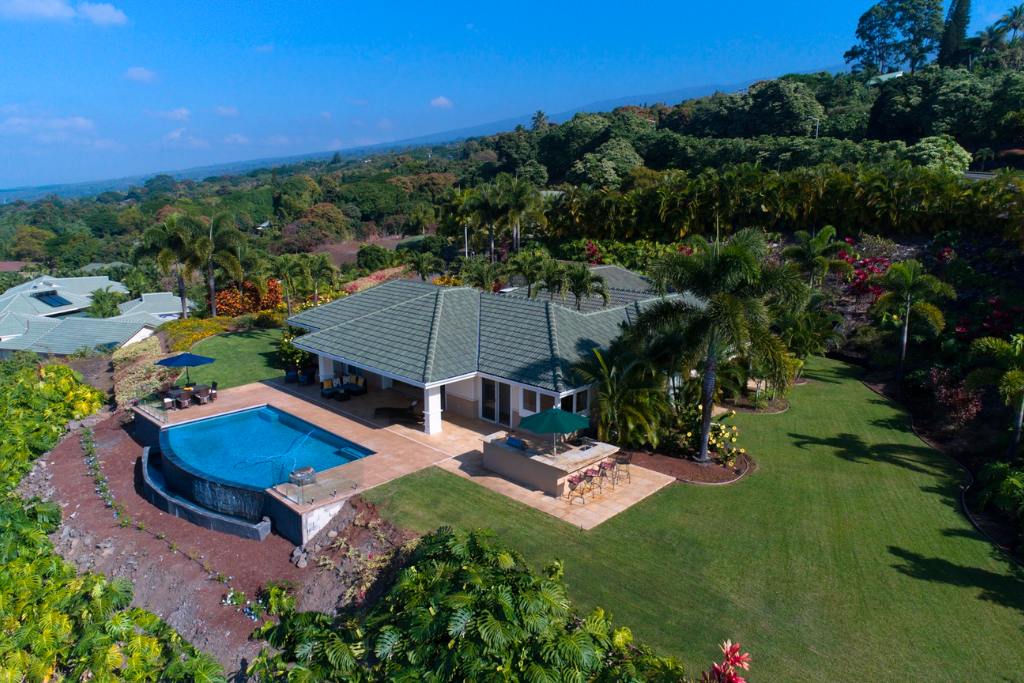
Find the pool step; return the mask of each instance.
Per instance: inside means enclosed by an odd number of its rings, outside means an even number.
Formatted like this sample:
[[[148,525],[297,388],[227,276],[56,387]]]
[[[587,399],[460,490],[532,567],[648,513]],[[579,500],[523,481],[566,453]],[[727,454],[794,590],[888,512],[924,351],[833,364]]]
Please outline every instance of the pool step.
[[[262,408],[264,409],[259,410],[258,415],[261,419],[267,422],[274,423],[280,422],[280,416],[278,412],[267,408]]]

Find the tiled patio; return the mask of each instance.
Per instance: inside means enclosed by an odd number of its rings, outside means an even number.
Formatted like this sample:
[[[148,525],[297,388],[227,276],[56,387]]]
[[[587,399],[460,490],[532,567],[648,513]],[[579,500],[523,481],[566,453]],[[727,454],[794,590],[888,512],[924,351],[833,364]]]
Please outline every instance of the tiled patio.
[[[416,398],[390,390],[372,390],[366,395],[343,402],[320,398],[318,386],[286,384],[280,379],[221,390],[215,403],[167,413],[167,424],[173,424],[266,404],[276,407],[373,450],[375,454],[349,464],[318,474],[318,484],[305,488],[301,505],[294,487],[288,484],[278,486],[278,497],[298,512],[304,512],[434,465],[584,529],[590,529],[674,481],[671,477],[636,466],[632,467],[632,482],[587,499],[584,505],[577,498],[571,505],[566,501],[514,483],[482,468],[482,440],[505,431],[498,425],[445,412],[442,433],[427,436],[419,425],[387,424],[387,420],[373,420],[374,409],[383,406],[406,407]]]

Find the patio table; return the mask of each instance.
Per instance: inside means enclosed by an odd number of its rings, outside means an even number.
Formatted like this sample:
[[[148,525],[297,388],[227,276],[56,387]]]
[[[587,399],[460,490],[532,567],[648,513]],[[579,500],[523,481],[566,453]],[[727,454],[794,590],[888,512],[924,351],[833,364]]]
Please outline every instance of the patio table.
[[[171,398],[177,400],[182,398],[187,393],[190,397],[194,397],[196,393],[204,389],[209,389],[208,385],[199,385],[189,388],[172,388],[167,391],[167,395]]]

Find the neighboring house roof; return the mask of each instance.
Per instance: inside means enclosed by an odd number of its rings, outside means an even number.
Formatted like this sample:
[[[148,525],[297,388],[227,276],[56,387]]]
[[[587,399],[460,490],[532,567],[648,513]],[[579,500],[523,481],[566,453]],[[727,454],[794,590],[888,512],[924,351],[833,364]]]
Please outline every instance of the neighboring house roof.
[[[88,295],[97,290],[110,286],[112,291],[123,293],[128,293],[128,289],[121,284],[105,276],[88,276],[63,278],[47,276],[42,276],[12,287],[5,292],[4,296],[13,293],[34,292],[52,289],[57,289],[63,295],[67,293],[81,295]]]
[[[161,326],[169,320],[153,314],[142,312],[138,313],[132,312],[104,319],[109,321],[122,322],[128,321],[133,322],[138,322],[154,328]]]
[[[57,320],[40,316],[23,316],[25,325],[25,333],[0,342],[0,350],[28,350],[40,353],[50,353],[58,355],[67,355],[84,348],[118,348],[148,325],[135,321],[119,321],[115,319],[67,318]],[[19,314],[7,314],[0,322],[0,326],[16,324],[9,319]]]
[[[606,349],[621,332],[622,323],[631,323],[645,306],[659,298],[653,292],[613,291],[613,304],[605,308],[599,299],[584,301],[584,312],[576,312],[573,305],[526,298],[525,293],[491,294],[467,288],[451,288],[405,280],[395,280],[290,317],[288,322],[312,331],[294,341],[298,346],[316,353],[322,353],[422,384],[427,384],[478,372],[561,393],[582,384],[570,372],[571,365],[595,348]]]
[[[181,298],[170,292],[158,292],[156,293],[145,293],[139,298],[120,304],[119,309],[122,314],[135,313],[144,313],[154,315],[180,314],[182,309]],[[187,304],[190,309],[195,309],[195,303],[187,299]]]
[[[16,312],[30,315],[53,316],[68,313],[86,308],[92,303],[91,293],[99,289],[110,287],[111,291],[127,293],[127,288],[105,276],[61,278],[42,276],[12,287],[0,296],[0,312]],[[56,298],[45,295],[54,294]]]
[[[106,268],[117,267],[128,267],[130,264],[118,261],[105,263],[90,263],[80,269],[83,272],[92,272]]]
[[[24,261],[0,261],[0,272],[17,272],[23,267],[30,264],[30,262]]]
[[[904,76],[904,71],[897,71],[891,73],[875,76],[867,81],[867,86],[876,85]]]

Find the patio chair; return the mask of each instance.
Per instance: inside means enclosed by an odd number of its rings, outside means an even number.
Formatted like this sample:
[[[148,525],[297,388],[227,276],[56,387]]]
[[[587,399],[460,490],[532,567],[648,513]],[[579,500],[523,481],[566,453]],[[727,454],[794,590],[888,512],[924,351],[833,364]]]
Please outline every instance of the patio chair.
[[[588,468],[584,474],[587,484],[593,498],[595,488],[600,490],[603,495],[602,478],[602,474],[600,470],[596,468]]]
[[[598,466],[600,471],[602,482],[606,480],[614,490],[616,483],[616,464],[613,458],[612,458],[601,461]]]
[[[297,366],[291,365],[286,368],[285,379],[285,383],[294,383],[298,381],[298,370]]]
[[[175,402],[178,409],[186,409],[190,407],[192,402],[192,396],[191,392],[185,392],[176,398]]]
[[[320,393],[321,398],[333,398],[335,394],[339,392],[339,389],[336,383],[336,380],[325,380],[321,382]]]
[[[313,382],[316,372],[314,368],[305,368],[298,371],[297,382],[300,385],[309,384]]]
[[[164,410],[173,410],[175,406],[175,399],[169,396],[162,397],[162,399]]]
[[[614,457],[615,461],[615,475],[616,483],[621,478],[624,472],[628,483],[631,483],[630,466],[633,456],[633,452],[631,449],[628,454],[623,451],[616,453]]]
[[[211,384],[210,394],[211,398],[211,401],[216,401],[217,397],[218,382],[214,381]]]
[[[351,375],[345,377],[343,387],[345,391],[353,396],[358,396],[365,395],[368,390],[366,386],[365,378]]]
[[[566,490],[565,494],[571,506],[573,499],[577,497],[581,499],[585,506],[586,501],[585,496],[584,478],[579,475],[572,475],[566,481]]]
[[[197,400],[200,405],[204,405],[210,403],[211,399],[210,394],[210,389],[206,388],[201,390],[195,394]]]

